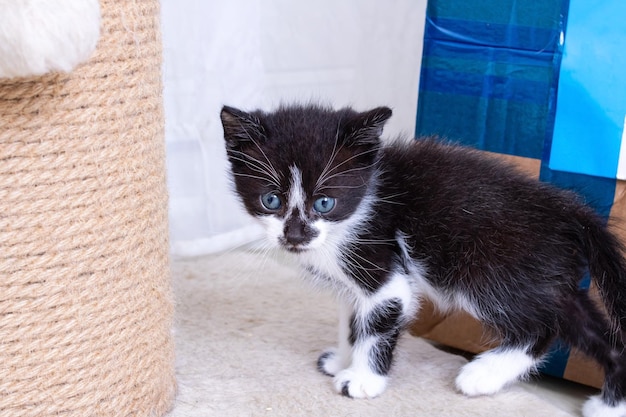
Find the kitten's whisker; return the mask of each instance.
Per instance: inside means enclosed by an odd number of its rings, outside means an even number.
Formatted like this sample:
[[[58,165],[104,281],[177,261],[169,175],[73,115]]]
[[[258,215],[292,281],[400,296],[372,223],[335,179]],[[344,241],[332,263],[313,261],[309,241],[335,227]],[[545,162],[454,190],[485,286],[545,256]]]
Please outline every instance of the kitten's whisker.
[[[330,157],[327,163],[322,172],[318,178],[316,182],[315,189],[317,190],[319,186],[323,183],[323,179],[330,171],[331,167],[335,160],[339,152],[343,147],[342,145],[337,149],[338,141],[339,130],[338,128],[336,134],[332,152]]]
[[[270,166],[266,163],[244,152],[240,151],[231,150],[230,153],[233,154],[241,155],[241,157],[236,157],[232,156],[235,158],[239,158],[238,160],[243,162],[246,163],[252,163],[252,162],[256,163],[261,167],[269,171],[273,172],[273,170],[271,166]]]
[[[241,129],[245,132],[248,138],[255,146],[263,156],[267,162],[269,170],[273,175],[275,178],[279,178],[279,176],[276,170],[268,157],[259,144],[250,133],[243,124],[240,124]]]
[[[364,262],[372,266],[372,268],[366,268],[361,265],[359,269],[362,269],[368,271],[374,271],[389,272],[387,269],[382,267],[378,265],[366,258],[352,251],[351,255]]]
[[[408,193],[404,192],[403,193],[399,193],[386,196],[379,196],[377,201],[381,201],[390,204],[401,205],[405,205],[405,203],[395,201],[391,200],[396,197],[407,195],[407,194]]]
[[[265,153],[262,148],[257,142],[257,141],[252,140],[255,145],[259,150],[267,162],[269,166],[269,168],[271,172],[275,178],[279,178],[280,177],[277,172],[270,160]]]
[[[274,169],[272,167],[252,156],[240,151],[231,151],[230,157],[235,160],[245,163],[249,168],[261,173],[265,174],[269,176],[273,179],[276,186],[278,187],[280,183],[280,180]],[[244,158],[237,156],[231,154],[241,154]]]
[[[402,206],[406,205],[406,203],[399,202],[390,200],[382,199],[378,200],[389,204],[390,204]]]
[[[234,160],[239,161],[245,164],[251,169],[260,172],[265,173],[271,176],[272,175],[269,168],[263,162],[256,159],[248,155],[243,154],[248,158],[244,158],[230,155],[230,158]]]
[[[378,271],[386,272],[386,270],[355,253],[353,249],[347,249],[342,255],[346,264],[354,266],[354,272],[351,276],[358,281],[360,285],[371,290],[375,289],[371,283],[378,282],[372,274],[375,271],[380,272]],[[375,268],[369,268],[365,267],[358,261],[359,259],[373,266]],[[365,277],[369,278],[369,284],[365,278]]]
[[[338,174],[329,175],[340,167],[348,163],[354,159],[372,152],[377,152],[379,148],[375,148],[369,150],[358,153],[345,160],[338,164],[334,166],[329,170],[324,172],[318,179],[316,183],[316,190],[324,183],[330,179],[335,177]],[[370,168],[376,164],[372,164],[366,167],[356,168],[352,170],[358,170]],[[339,152],[337,151],[332,159],[333,162]],[[339,173],[351,172],[351,170],[346,170]]]
[[[237,173],[233,173],[233,175],[241,177],[244,177],[256,179],[260,180],[265,181],[272,184],[273,185],[277,185],[273,183],[275,182],[269,178],[258,176],[250,174]]]
[[[337,169],[343,165],[350,162],[355,159],[368,154],[371,153],[380,151],[378,147],[375,147],[355,154],[353,155],[349,158],[334,166],[331,172]]]
[[[336,157],[341,147],[338,150],[337,145],[337,140],[334,141],[332,152],[331,150],[331,155],[324,168],[320,176],[320,178],[324,176],[330,168]],[[319,181],[319,177],[318,180]]]
[[[392,245],[396,243],[396,239],[377,239],[379,240],[370,239],[354,238],[353,242],[361,244],[371,244]]]
[[[370,164],[370,165],[362,167],[358,167],[338,172],[326,177],[322,182],[322,184],[325,182],[330,180],[330,179],[338,177],[349,173],[354,172],[365,170],[375,166],[375,164]]]
[[[355,186],[322,186],[316,189],[314,193],[318,193],[322,191],[322,190],[331,189],[356,189],[364,187],[361,185],[357,185]]]

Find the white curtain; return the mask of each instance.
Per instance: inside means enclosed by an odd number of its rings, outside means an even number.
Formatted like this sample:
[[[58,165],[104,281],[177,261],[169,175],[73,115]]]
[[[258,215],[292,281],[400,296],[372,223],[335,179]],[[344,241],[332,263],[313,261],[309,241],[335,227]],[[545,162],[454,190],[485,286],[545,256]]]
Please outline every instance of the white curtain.
[[[426,0],[318,0],[314,1],[270,0],[162,0],[162,29],[164,48],[164,80],[168,181],[170,196],[170,234],[173,253],[177,255],[198,255],[217,251],[254,240],[261,235],[258,226],[242,210],[229,182],[219,111],[224,104],[248,110],[259,108],[269,110],[281,103],[314,100],[337,107],[350,105],[359,110],[381,105],[391,106],[395,113],[385,130],[385,136],[411,135],[414,131],[426,4]]]

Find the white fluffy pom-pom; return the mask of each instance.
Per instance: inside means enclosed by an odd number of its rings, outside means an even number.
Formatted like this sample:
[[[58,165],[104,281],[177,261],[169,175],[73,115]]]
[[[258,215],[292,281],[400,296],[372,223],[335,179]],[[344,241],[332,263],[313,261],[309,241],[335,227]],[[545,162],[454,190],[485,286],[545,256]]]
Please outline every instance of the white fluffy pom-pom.
[[[100,9],[98,0],[0,0],[0,77],[15,77],[41,75],[50,72],[69,72],[78,64],[88,59],[95,49],[100,33]]]

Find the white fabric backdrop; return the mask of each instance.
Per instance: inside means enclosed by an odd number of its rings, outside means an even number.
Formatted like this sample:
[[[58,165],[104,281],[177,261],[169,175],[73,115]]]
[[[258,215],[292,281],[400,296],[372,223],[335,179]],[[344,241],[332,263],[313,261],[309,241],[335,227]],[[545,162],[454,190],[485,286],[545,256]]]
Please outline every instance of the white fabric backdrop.
[[[285,0],[162,0],[162,28],[164,47],[164,89],[166,128],[168,183],[170,194],[170,225],[172,252],[177,255],[197,255],[217,251],[253,240],[259,236],[258,226],[241,210],[229,183],[219,112],[223,104],[250,110],[257,108],[272,109],[282,102],[317,100],[337,107],[351,105],[360,111],[379,105],[391,106],[395,112],[384,133],[388,137],[403,133],[410,136],[414,130],[423,36],[426,0],[319,0],[306,2]]]

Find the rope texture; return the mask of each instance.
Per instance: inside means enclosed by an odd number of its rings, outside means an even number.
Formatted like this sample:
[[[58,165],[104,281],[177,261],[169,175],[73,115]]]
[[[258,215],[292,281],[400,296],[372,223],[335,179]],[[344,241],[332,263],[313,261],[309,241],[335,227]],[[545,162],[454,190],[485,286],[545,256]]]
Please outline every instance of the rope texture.
[[[0,80],[0,416],[22,417],[59,416],[161,416],[171,408],[175,392],[172,328],[173,309],[169,272],[165,170],[164,123],[162,109],[161,54],[158,0],[102,1],[102,35],[93,58],[70,74],[53,74],[40,77]]]

